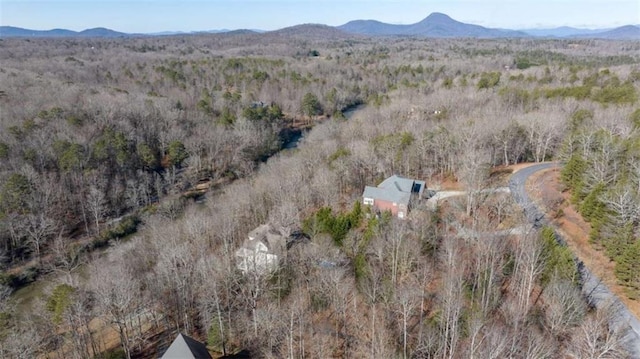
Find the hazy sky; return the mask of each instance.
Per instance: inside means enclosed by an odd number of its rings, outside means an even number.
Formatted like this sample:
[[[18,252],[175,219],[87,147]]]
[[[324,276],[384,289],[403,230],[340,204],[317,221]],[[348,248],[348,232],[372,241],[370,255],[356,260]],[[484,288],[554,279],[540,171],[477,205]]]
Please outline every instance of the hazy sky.
[[[330,25],[340,25],[354,19],[373,19],[396,24],[408,24],[418,22],[433,12],[442,12],[459,21],[485,26],[522,29],[526,28],[567,26],[597,28],[613,27],[630,24],[640,24],[640,0],[418,0],[197,0],[67,0],[0,0],[0,24],[42,30],[57,28],[80,30],[95,27],[105,27],[124,32],[196,31],[218,29],[253,29],[272,30],[303,23],[320,23]]]

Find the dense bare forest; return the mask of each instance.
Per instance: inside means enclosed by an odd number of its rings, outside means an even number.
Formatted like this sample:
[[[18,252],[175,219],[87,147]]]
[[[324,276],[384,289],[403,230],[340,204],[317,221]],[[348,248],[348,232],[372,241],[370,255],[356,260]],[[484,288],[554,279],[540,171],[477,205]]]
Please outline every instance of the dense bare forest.
[[[508,193],[487,190],[503,186],[514,164],[555,160],[563,163],[561,186],[572,198],[556,207],[573,205],[591,225],[591,243],[608,255],[627,297],[636,301],[640,293],[640,170],[640,43],[591,40],[494,40],[379,38],[351,37],[325,26],[306,26],[263,34],[243,33],[115,39],[0,39],[0,356],[12,358],[156,358],[179,331],[206,342],[211,352],[221,355],[247,350],[253,357],[490,358],[622,358],[628,356],[622,333],[610,327],[611,311],[593,309],[579,290],[581,281],[572,253],[555,241],[549,230],[533,231]],[[440,202],[435,209],[420,201],[405,221],[377,214],[362,205],[362,189],[394,174],[425,180],[429,189],[463,189],[466,194]],[[291,235],[274,271],[240,271],[235,254],[253,229],[266,222]]]

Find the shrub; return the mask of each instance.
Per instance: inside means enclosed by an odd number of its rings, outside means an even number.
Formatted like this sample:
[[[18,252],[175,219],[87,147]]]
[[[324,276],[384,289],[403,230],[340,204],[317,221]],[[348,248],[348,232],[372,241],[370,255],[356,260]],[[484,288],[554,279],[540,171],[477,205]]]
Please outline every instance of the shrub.
[[[109,240],[123,238],[127,236],[136,232],[137,228],[141,221],[137,215],[131,215],[124,218],[116,224],[113,228],[103,231],[101,235],[101,240],[105,243],[96,243],[97,247],[101,247],[106,244]]]
[[[479,81],[477,85],[478,90],[479,89],[487,89],[492,88],[498,85],[500,81],[501,73],[499,72],[485,72],[483,73],[482,73]]]
[[[8,158],[10,151],[9,147],[6,143],[0,142],[0,159],[4,159]]]
[[[618,85],[614,84],[607,86],[596,92],[594,94],[592,97],[593,100],[602,104],[630,104],[635,103],[637,99],[637,95],[635,87],[632,83],[626,83],[622,85]]]
[[[537,64],[531,62],[529,59],[525,58],[517,58],[515,62],[518,69],[526,69],[533,66],[536,66]]]
[[[580,212],[587,222],[591,222],[605,219],[604,218],[605,212],[605,205],[600,199],[600,197],[603,193],[605,188],[603,183],[599,183],[585,198],[579,208]]]
[[[571,250],[567,247],[559,243],[556,237],[556,232],[549,226],[543,228],[541,234],[543,242],[543,257],[545,261],[544,269],[541,277],[541,281],[544,285],[549,282],[551,278],[555,276],[560,279],[564,279],[576,283],[579,277],[575,260]]]
[[[208,332],[207,341],[207,345],[212,348],[213,348],[221,353],[225,344],[224,337],[224,333],[221,332],[221,330],[218,316],[214,314],[211,320],[211,324],[210,328]],[[224,325],[225,321],[223,319],[223,330],[225,330]]]
[[[591,86],[573,86],[569,87],[564,87],[549,89],[545,90],[545,98],[553,98],[557,97],[564,98],[572,97],[578,100],[583,100],[588,98],[591,94]]]
[[[447,89],[451,89],[453,86],[453,79],[450,77],[445,77],[442,82],[442,86]]]
[[[25,175],[18,173],[12,173],[6,180],[3,187],[0,190],[0,213],[3,209],[6,212],[16,211],[21,212],[27,208],[27,201],[26,197],[32,193],[32,185],[29,179]]]
[[[31,266],[26,268],[18,273],[0,273],[0,284],[8,286],[15,290],[23,287],[35,281],[40,273],[40,268],[33,266]]]
[[[339,147],[335,152],[328,157],[328,161],[330,165],[332,163],[335,161],[340,158],[344,157],[348,157],[351,153],[349,150],[344,147]]]
[[[636,240],[632,245],[626,247],[622,253],[618,258],[616,262],[615,273],[620,283],[628,288],[628,295],[635,300],[640,292],[640,240]]]
[[[62,321],[62,316],[67,307],[71,304],[71,296],[75,289],[71,286],[67,284],[60,284],[54,288],[46,303],[46,309],[53,314],[53,322],[56,324],[60,324]]]
[[[573,191],[572,201],[575,203],[580,201],[583,195],[582,190],[584,183],[584,178],[583,180],[584,173],[587,167],[587,163],[578,153],[571,155],[571,156],[561,172],[561,179],[564,184]]]
[[[629,118],[632,125],[635,130],[636,130],[640,129],[640,108],[638,109],[637,109],[631,114]]]
[[[359,281],[367,276],[368,272],[368,268],[365,254],[363,253],[359,253],[353,258],[352,263],[354,270],[356,280]]]
[[[354,205],[352,211],[344,214],[333,214],[332,209],[328,207],[324,207],[320,209],[313,215],[303,221],[303,231],[310,236],[315,232],[325,233],[330,234],[336,245],[342,246],[343,241],[350,229],[357,227],[361,221],[362,215],[362,210],[360,202],[358,200]]]

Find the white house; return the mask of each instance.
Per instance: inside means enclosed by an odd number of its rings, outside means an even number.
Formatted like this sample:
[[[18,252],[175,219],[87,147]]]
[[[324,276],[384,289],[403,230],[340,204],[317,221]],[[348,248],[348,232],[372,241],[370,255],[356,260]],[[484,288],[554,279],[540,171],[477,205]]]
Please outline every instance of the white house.
[[[279,257],[285,254],[286,240],[287,236],[270,224],[263,224],[249,233],[248,238],[244,243],[242,247],[235,252],[237,268],[244,273],[255,271],[262,273],[269,272],[277,269],[278,265]]]

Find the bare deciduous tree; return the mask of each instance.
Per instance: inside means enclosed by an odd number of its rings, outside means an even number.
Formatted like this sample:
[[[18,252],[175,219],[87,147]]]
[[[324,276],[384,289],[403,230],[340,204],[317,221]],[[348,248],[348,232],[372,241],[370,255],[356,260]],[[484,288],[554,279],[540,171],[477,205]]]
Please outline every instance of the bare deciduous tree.
[[[93,264],[90,270],[91,276],[89,287],[95,294],[98,313],[105,316],[110,323],[116,326],[119,335],[122,348],[126,357],[131,358],[130,326],[131,316],[138,308],[140,304],[140,287],[137,278],[130,273],[122,262],[113,262],[99,263]]]
[[[106,203],[106,197],[103,191],[99,187],[92,185],[90,187],[85,200],[85,205],[87,209],[91,215],[95,226],[95,234],[98,235],[100,231],[100,221],[107,210]]]
[[[568,333],[583,320],[587,309],[581,294],[574,284],[554,278],[544,289],[544,297],[545,309],[544,307],[545,324],[551,334],[558,336],[562,336]]]
[[[23,228],[27,235],[27,242],[31,244],[37,258],[39,262],[41,258],[41,249],[42,247],[58,229],[56,221],[44,213],[30,213],[25,216],[24,221]]]
[[[458,352],[458,341],[461,335],[459,319],[463,309],[464,273],[464,263],[461,256],[461,252],[460,244],[456,238],[452,236],[446,236],[443,243],[443,267],[444,272],[442,280],[442,291],[439,295],[439,307],[442,312],[440,329],[441,341],[443,356],[450,359],[456,357]]]
[[[396,290],[394,297],[395,311],[399,316],[398,326],[401,326],[402,338],[402,348],[403,358],[411,357],[408,355],[409,327],[409,323],[417,306],[417,303],[419,299],[418,294],[416,291],[415,284],[407,281],[402,287]]]
[[[608,303],[599,308],[594,314],[585,318],[581,325],[576,328],[573,332],[567,350],[569,356],[573,358],[586,358],[590,359],[603,358],[628,358],[630,355],[626,348],[627,343],[625,338],[627,327],[623,325],[611,326],[616,320],[616,306],[612,303]]]

